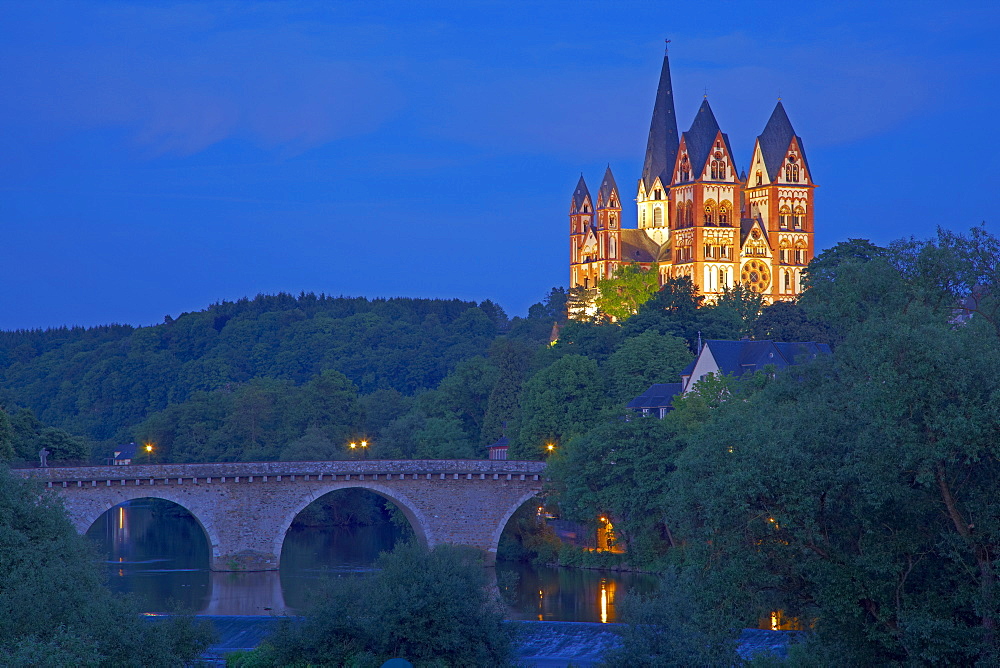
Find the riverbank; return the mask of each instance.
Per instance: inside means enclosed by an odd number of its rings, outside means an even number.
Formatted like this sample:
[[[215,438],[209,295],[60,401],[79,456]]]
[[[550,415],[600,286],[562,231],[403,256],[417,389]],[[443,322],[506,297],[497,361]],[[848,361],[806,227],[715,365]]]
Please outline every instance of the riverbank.
[[[599,665],[605,652],[619,645],[618,629],[621,625],[580,622],[510,621],[518,627],[517,659],[525,665],[540,668],[563,668],[570,665],[581,667]],[[281,617],[239,616],[198,616],[213,624],[219,639],[200,657],[207,665],[225,665],[225,655],[238,651],[246,651],[257,647],[279,624]],[[795,632],[773,631],[746,629],[740,637],[739,653],[744,659],[761,652],[769,652],[784,658]]]

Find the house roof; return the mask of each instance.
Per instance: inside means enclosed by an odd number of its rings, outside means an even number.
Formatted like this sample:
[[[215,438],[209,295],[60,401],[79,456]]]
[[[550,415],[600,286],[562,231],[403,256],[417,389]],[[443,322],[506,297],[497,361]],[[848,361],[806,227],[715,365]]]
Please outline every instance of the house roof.
[[[704,345],[709,348],[721,373],[739,377],[746,373],[752,373],[770,365],[780,369],[815,358],[821,354],[830,354],[829,345],[812,342],[794,342],[707,340]]]
[[[796,135],[781,101],[779,99],[762,133],[758,138],[766,170],[770,181],[777,179],[780,168],[788,151],[793,138],[797,141],[801,154],[801,158],[807,172],[809,171],[803,143],[800,137]]]
[[[501,436],[499,440],[492,444],[486,447],[490,449],[497,448],[505,448],[509,446],[509,439],[505,436]]]
[[[134,459],[137,447],[134,442],[128,444],[116,446],[114,450],[114,459],[120,460],[127,459]]]
[[[683,387],[681,383],[668,383],[664,384],[654,384],[641,395],[635,398],[626,405],[627,408],[639,410],[643,409],[666,408],[670,406],[674,397],[682,392]]]
[[[579,212],[581,209],[586,199],[590,197],[589,190],[585,182],[582,173],[574,192],[571,204],[571,212]]]
[[[641,229],[620,229],[621,249],[620,257],[622,262],[654,263],[658,260],[660,245],[654,241]]]
[[[666,186],[670,184],[679,144],[679,140],[672,89],[668,55],[665,53],[656,94],[641,179],[646,192],[650,191],[656,178],[660,178],[662,184]]]

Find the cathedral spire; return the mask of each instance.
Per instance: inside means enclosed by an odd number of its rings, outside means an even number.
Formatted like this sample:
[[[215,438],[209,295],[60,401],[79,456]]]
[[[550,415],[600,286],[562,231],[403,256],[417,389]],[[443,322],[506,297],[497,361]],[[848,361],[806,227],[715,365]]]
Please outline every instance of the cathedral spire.
[[[609,165],[608,165],[598,193],[598,208],[620,208],[620,198],[615,180]]]
[[[574,192],[571,203],[571,213],[587,213],[585,206],[589,205],[590,195],[589,190],[585,182],[582,172],[580,178]]]
[[[758,136],[758,140],[767,173],[770,180],[776,179],[780,168],[785,158],[793,139],[796,140],[802,153],[802,159],[805,163],[805,157],[801,138],[797,137],[783,106],[782,101],[779,99],[762,133]]]
[[[668,53],[665,52],[654,105],[642,175],[643,186],[648,194],[658,176],[664,186],[670,183],[670,176],[674,166],[679,142],[670,74]]]

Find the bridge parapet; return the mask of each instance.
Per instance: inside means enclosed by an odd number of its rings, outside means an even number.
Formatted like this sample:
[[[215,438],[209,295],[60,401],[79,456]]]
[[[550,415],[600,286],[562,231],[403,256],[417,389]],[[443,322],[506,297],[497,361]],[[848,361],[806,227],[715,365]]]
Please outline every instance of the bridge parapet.
[[[136,464],[120,466],[87,466],[20,469],[12,470],[13,474],[52,483],[104,480],[217,478],[236,479],[287,477],[295,476],[304,479],[323,479],[317,477],[354,475],[379,476],[404,474],[409,475],[497,475],[541,475],[545,469],[545,462],[509,460],[369,460],[363,461],[252,462],[234,462],[179,464]]]
[[[489,460],[371,460],[367,461],[250,462],[186,464],[142,464],[123,466],[94,466],[13,470],[14,474],[38,480],[62,496],[74,525],[83,534],[103,512],[133,498],[164,498],[185,507],[203,527],[212,549],[212,570],[276,570],[284,536],[294,517],[313,501],[333,490],[354,487],[366,488],[392,501],[406,515],[419,539],[430,547],[442,543],[469,545],[485,551],[488,563],[493,561],[501,533],[508,519],[521,504],[543,491],[545,462]]]

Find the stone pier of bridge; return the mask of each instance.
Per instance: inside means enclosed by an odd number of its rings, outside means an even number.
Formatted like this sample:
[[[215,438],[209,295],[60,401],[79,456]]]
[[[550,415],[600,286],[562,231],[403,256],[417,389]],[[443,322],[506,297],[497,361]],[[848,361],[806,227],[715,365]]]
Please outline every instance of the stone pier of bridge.
[[[473,547],[483,551],[488,565],[494,563],[499,538],[508,520],[519,507],[543,491],[545,462],[474,460],[377,460],[353,461],[178,464],[23,469],[12,473],[39,480],[49,492],[59,494],[76,529],[83,534],[103,513],[127,501],[140,498],[158,498],[173,502],[188,510],[204,530],[211,549],[212,571],[254,571],[278,569],[283,539],[294,518],[307,506],[329,492],[347,488],[365,488],[393,502],[409,520],[419,541],[429,547],[444,543]]]

